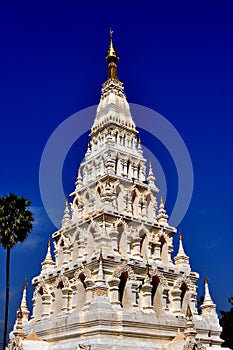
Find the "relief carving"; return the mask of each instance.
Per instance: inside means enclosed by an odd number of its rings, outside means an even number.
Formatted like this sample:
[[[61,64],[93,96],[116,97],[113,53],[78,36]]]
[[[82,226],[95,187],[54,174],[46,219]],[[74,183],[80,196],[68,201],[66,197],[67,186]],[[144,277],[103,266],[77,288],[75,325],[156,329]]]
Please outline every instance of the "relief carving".
[[[124,263],[115,269],[112,276],[117,278],[121,278],[120,277],[123,272],[127,272],[128,274],[128,275],[129,280],[133,280],[136,281],[137,279],[135,274],[133,270],[127,263],[128,262],[124,262]]]

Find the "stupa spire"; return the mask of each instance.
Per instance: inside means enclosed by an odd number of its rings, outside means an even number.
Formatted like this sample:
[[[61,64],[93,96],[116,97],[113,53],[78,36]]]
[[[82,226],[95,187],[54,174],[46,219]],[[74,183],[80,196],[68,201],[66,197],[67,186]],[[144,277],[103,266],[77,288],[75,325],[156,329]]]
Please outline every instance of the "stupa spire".
[[[187,320],[184,333],[187,342],[188,341],[194,341],[197,334],[197,332],[195,326],[193,322],[193,317],[191,309],[189,304],[188,304],[186,312],[186,320]]]
[[[207,277],[205,277],[204,282],[205,291],[203,304],[201,305],[202,311],[202,315],[206,318],[212,317],[216,318],[217,317],[216,310],[216,306],[213,301],[210,294],[209,289],[209,282]]]
[[[26,308],[28,310],[26,299],[27,285],[26,280],[24,283],[23,289],[23,293],[21,303],[21,310],[22,310]]]
[[[81,172],[80,166],[78,170],[78,175],[75,183],[76,187],[76,189],[78,189],[82,187],[83,183]]]
[[[149,168],[147,180],[149,185],[151,186],[155,186],[155,177],[154,175],[151,161],[150,160],[149,167]]]
[[[27,293],[27,285],[26,280],[25,280],[23,288],[23,292],[20,306],[20,309],[22,313],[22,320],[23,324],[27,323],[29,316],[29,309],[28,309],[26,297]]]
[[[65,208],[64,213],[62,221],[62,227],[63,227],[69,224],[70,222],[70,216],[69,205],[68,200],[66,197]]]
[[[51,245],[50,238],[48,239],[47,248],[47,252],[46,256],[44,260],[41,264],[42,266],[42,270],[44,270],[48,268],[49,267],[50,267],[55,264],[55,263],[52,258],[51,251]]]
[[[183,236],[181,231],[180,230],[179,237],[179,247],[177,255],[174,258],[175,264],[177,265],[182,264],[189,265],[189,258],[186,254],[183,247]]]
[[[160,199],[160,203],[157,219],[159,223],[167,226],[168,224],[168,220],[167,222],[168,216],[165,209],[164,204],[163,198],[162,195]]]

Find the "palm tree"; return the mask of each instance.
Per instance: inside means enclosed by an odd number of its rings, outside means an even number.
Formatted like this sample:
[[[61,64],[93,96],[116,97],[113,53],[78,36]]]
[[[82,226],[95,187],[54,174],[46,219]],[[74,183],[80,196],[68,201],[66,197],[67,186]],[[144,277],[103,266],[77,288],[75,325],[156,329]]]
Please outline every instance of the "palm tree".
[[[10,275],[9,271],[10,267],[10,256],[11,248],[19,242],[23,242],[32,229],[32,224],[34,220],[31,211],[26,208],[31,205],[30,201],[23,197],[19,197],[13,193],[10,193],[9,196],[4,196],[0,198],[0,243],[6,250],[6,285],[5,308],[4,335],[3,342],[3,350],[6,346],[7,333],[8,317],[9,295],[10,281],[9,277]]]

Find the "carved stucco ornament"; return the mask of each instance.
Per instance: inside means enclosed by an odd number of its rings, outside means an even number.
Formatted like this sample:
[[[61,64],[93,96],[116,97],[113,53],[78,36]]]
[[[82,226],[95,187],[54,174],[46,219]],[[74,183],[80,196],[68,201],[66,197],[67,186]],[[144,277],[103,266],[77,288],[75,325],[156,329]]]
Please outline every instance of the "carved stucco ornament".
[[[202,343],[198,342],[197,342],[194,340],[190,340],[184,345],[183,350],[206,350],[206,348]]]
[[[129,280],[133,280],[136,281],[137,279],[135,274],[133,270],[127,263],[128,262],[124,262],[124,263],[115,269],[112,276],[115,277],[120,278],[120,277],[123,272],[127,272],[128,274],[128,276]]]
[[[156,276],[159,278],[161,284],[164,289],[168,289],[169,288],[167,279],[164,276],[158,269],[157,267],[152,269],[151,269],[150,273],[151,277]]]
[[[20,338],[16,336],[17,337],[15,337],[9,341],[9,343],[7,347],[6,346],[6,350],[24,350],[23,346],[21,342],[21,339]]]

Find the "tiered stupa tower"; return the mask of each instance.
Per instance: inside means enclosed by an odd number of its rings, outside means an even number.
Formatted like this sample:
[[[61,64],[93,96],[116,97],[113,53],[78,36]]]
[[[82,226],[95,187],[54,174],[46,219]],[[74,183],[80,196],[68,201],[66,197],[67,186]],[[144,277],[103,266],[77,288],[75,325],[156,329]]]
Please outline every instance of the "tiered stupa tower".
[[[71,194],[72,202],[66,204],[61,228],[53,234],[55,262],[52,260],[50,244],[39,276],[35,277],[32,282],[35,288],[33,299],[33,313],[29,321],[24,318],[24,341],[21,333],[21,344],[24,349],[33,349],[28,344],[27,336],[31,331],[38,337],[33,350],[39,349],[87,349],[112,350],[135,349],[155,350],[170,349],[179,337],[180,347],[187,346],[185,340],[190,334],[189,328],[195,329],[195,336],[198,340],[198,348],[219,348],[221,343],[220,336],[221,331],[213,302],[206,285],[206,298],[202,308],[203,316],[197,314],[197,273],[191,271],[189,258],[184,251],[181,234],[179,250],[173,262],[172,257],[175,228],[170,226],[162,197],[157,200],[158,191],[151,164],[147,165],[144,157],[140,139],[127,102],[123,86],[118,77],[117,66],[119,58],[113,44],[111,32],[110,44],[106,57],[108,65],[108,77],[102,88],[101,98],[91,131],[85,158],[79,167],[74,190]],[[188,309],[192,315],[192,322],[187,326],[186,314]],[[12,339],[16,336],[13,330]]]

